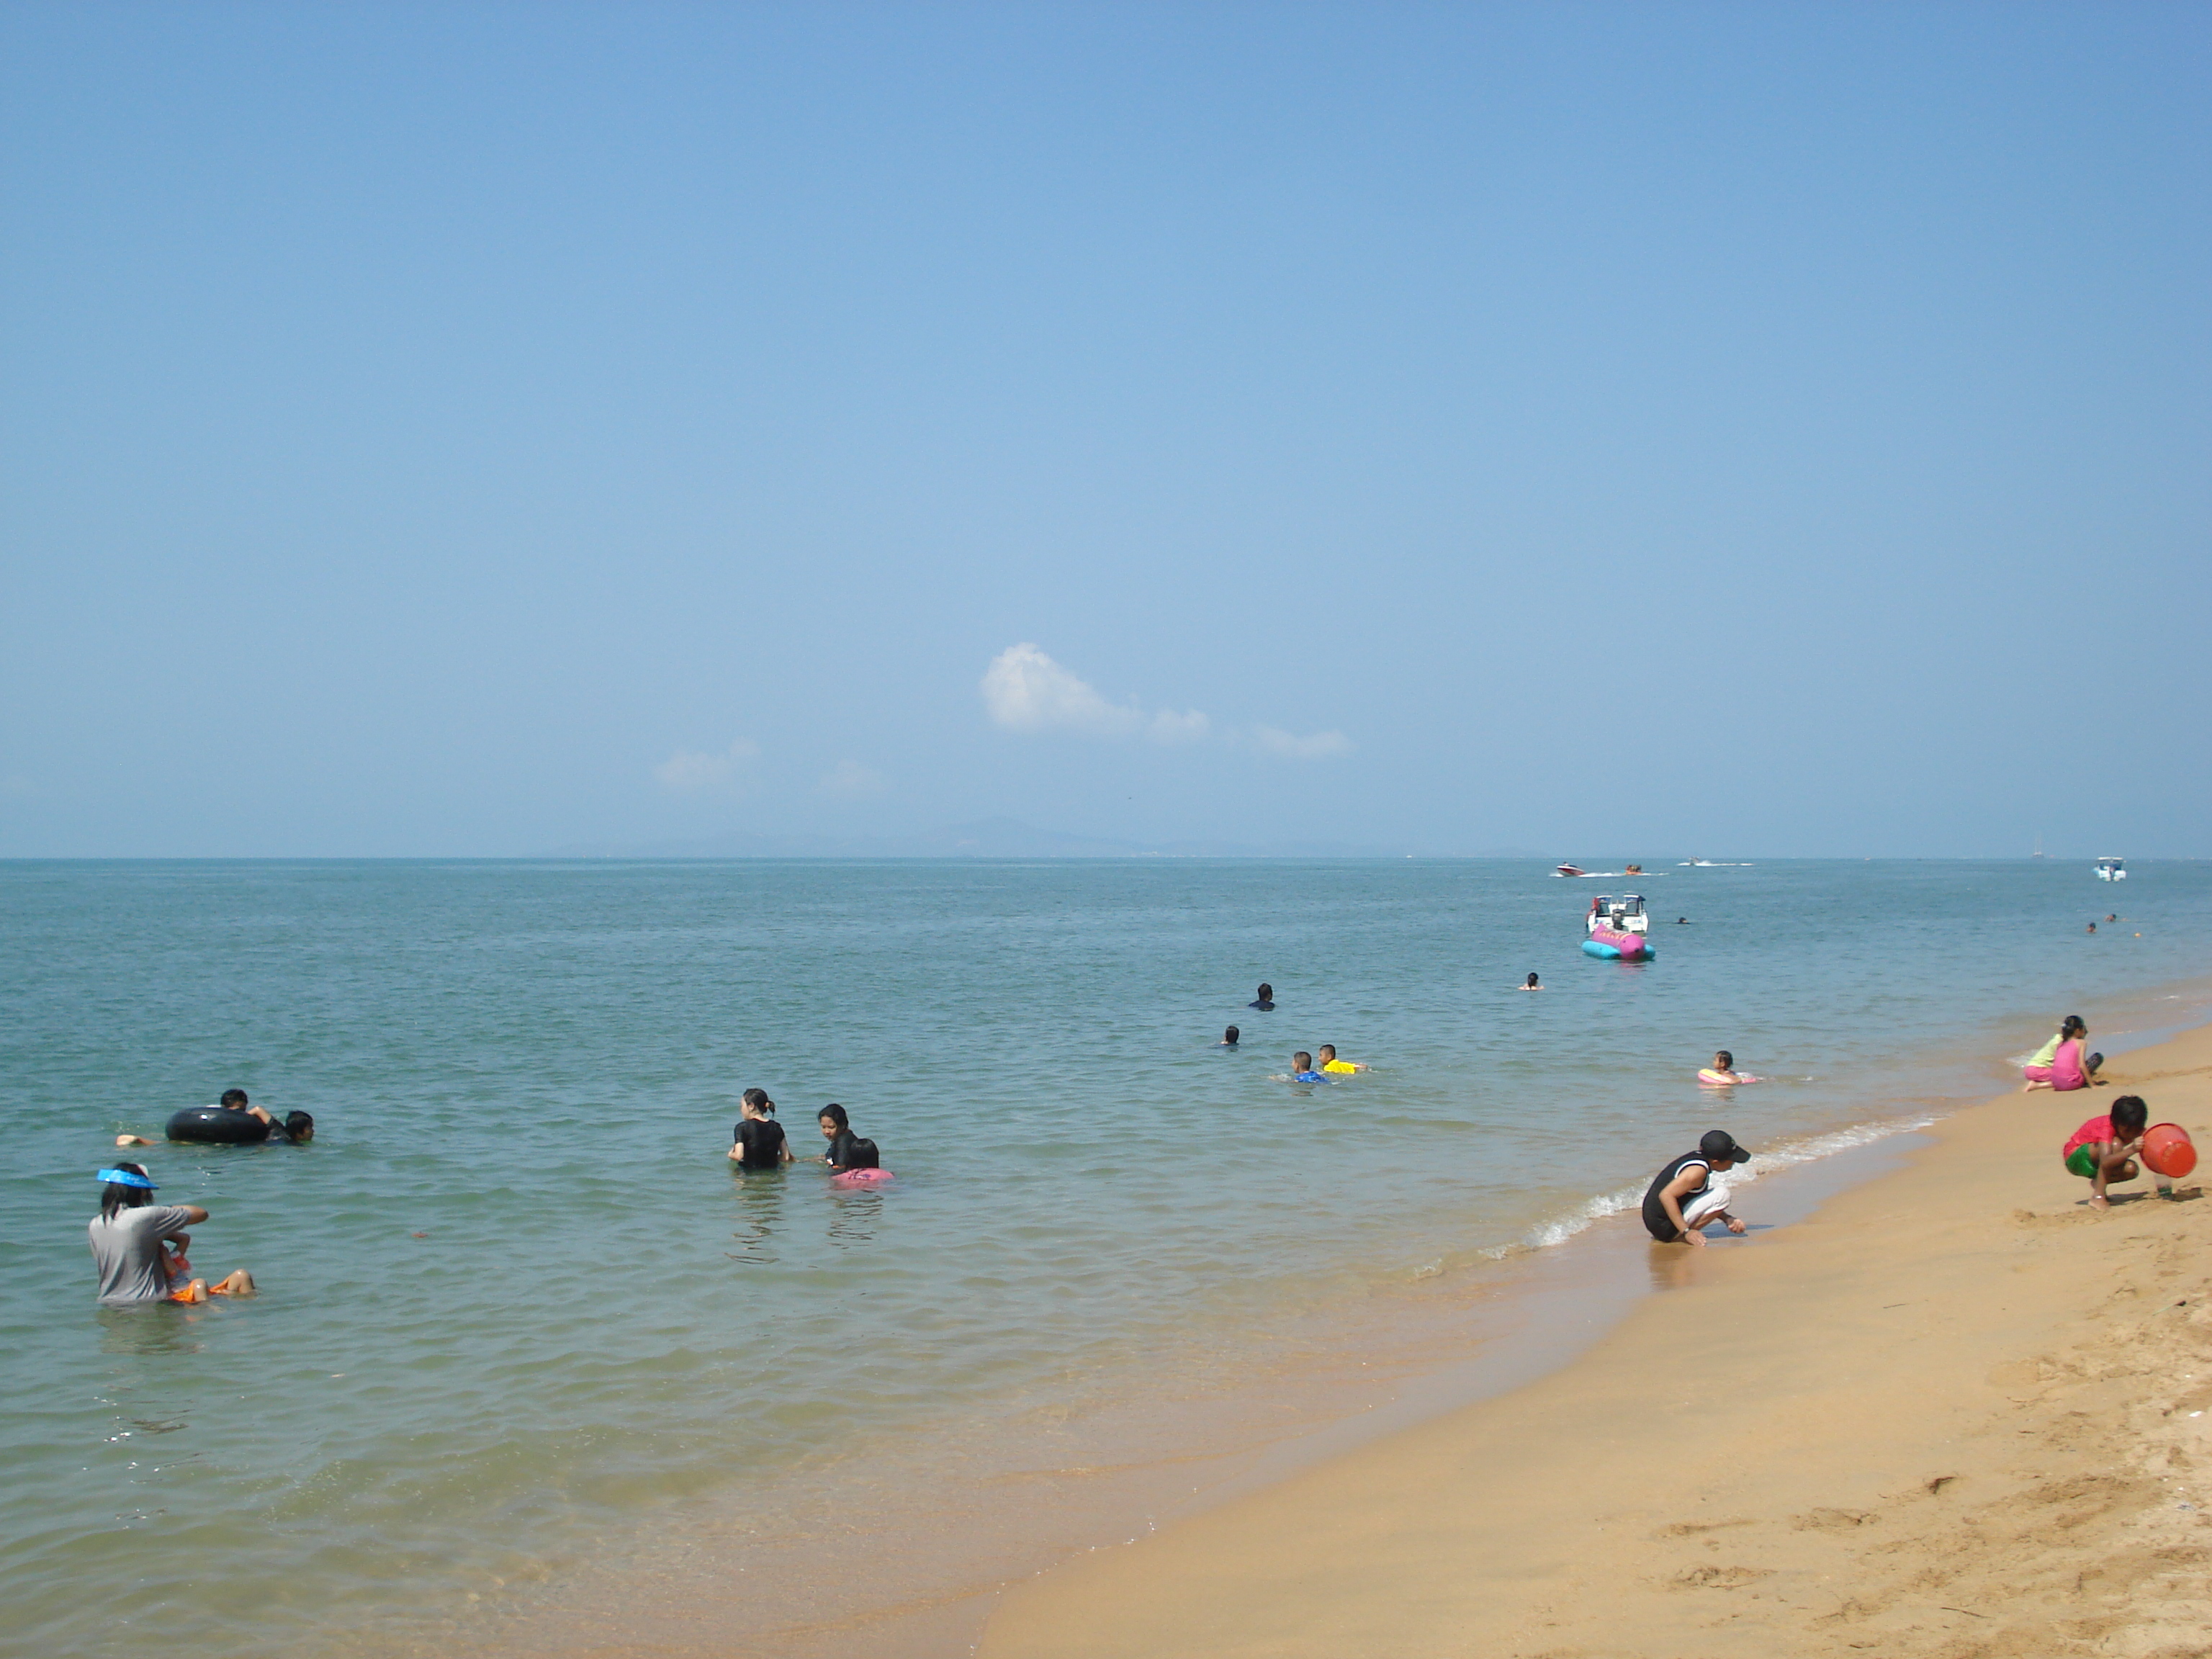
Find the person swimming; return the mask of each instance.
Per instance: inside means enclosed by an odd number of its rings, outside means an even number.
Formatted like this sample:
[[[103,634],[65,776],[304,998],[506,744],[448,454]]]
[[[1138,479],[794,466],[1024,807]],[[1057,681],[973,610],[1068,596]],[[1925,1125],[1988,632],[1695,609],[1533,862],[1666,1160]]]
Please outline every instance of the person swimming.
[[[217,1103],[222,1109],[239,1111],[256,1118],[274,1128],[276,1122],[266,1109],[251,1105],[246,1091],[238,1088],[230,1088],[222,1093]]]
[[[733,1142],[727,1154],[744,1172],[774,1170],[795,1159],[781,1125],[775,1121],[775,1104],[762,1089],[748,1088],[741,1097],[741,1117],[733,1132]]]
[[[1256,999],[1247,1005],[1249,1008],[1263,1012],[1273,1012],[1275,1007],[1272,984],[1262,982],[1258,986]]]
[[[1340,1060],[1334,1044],[1322,1044],[1319,1051],[1318,1070],[1324,1073],[1335,1074],[1351,1074],[1372,1069],[1366,1064]]]
[[[856,1135],[850,1128],[848,1115],[840,1103],[831,1103],[817,1115],[817,1126],[828,1144],[823,1159],[833,1172],[879,1168],[879,1152],[874,1141]]]
[[[303,1144],[312,1139],[314,1133],[314,1122],[312,1115],[303,1111],[293,1111],[280,1123],[266,1109],[252,1104],[246,1091],[236,1087],[223,1091],[217,1103],[221,1109],[238,1112],[254,1118],[269,1126],[272,1137],[295,1144]],[[118,1139],[118,1144],[149,1144],[135,1141],[130,1143]]]
[[[1231,1025],[1226,1028],[1223,1039],[1215,1046],[1225,1048],[1237,1048],[1240,1046],[1241,1036],[1238,1026]]]
[[[98,1299],[109,1305],[133,1305],[164,1302],[199,1304],[214,1295],[243,1296],[255,1293],[252,1274],[240,1268],[213,1285],[193,1275],[184,1253],[191,1240],[187,1227],[207,1222],[210,1212],[198,1206],[155,1206],[149,1195],[158,1188],[142,1165],[123,1162],[97,1173],[103,1184],[100,1214],[89,1224],[89,1241],[99,1278]]]
[[[1703,1086],[1724,1086],[1759,1082],[1759,1079],[1752,1075],[1737,1073],[1735,1069],[1732,1052],[1724,1049],[1715,1052],[1711,1066],[1699,1071],[1698,1079]]]
[[[1532,971],[1528,975],[1526,982],[1517,988],[1525,991],[1539,991],[1544,988],[1540,983],[1539,975]]]
[[[1293,1054],[1292,1071],[1287,1080],[1305,1083],[1324,1082],[1328,1080],[1324,1074],[1315,1068],[1312,1055],[1305,1051],[1297,1051]]]

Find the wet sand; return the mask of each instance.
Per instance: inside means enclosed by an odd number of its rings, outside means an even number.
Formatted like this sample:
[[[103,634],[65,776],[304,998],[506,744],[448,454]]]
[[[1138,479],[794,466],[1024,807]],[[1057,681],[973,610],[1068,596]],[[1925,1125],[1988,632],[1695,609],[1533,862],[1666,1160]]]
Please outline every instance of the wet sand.
[[[2057,1154],[2075,1124],[2131,1091],[2212,1149],[2212,1028],[2111,1061],[2113,1086],[2068,1096],[2008,1094],[1946,1118],[1896,1170],[1831,1200],[1803,1224],[1705,1252],[1636,1243],[1674,1291],[1647,1300],[1563,1370],[1350,1452],[1123,1547],[1101,1550],[1011,1591],[985,1631],[982,1659],[1119,1659],[1122,1656],[1496,1656],[1499,1659],[1679,1659],[1683,1654],[2203,1655],[2212,1646],[2212,1210],[2192,1175],[2179,1204],[2133,1198],[2097,1214]]]

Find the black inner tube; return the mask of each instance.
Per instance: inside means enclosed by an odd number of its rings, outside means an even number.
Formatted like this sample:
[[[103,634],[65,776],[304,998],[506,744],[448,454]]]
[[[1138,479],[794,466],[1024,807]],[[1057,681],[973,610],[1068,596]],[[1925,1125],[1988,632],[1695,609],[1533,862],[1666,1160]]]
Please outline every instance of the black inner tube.
[[[210,1144],[259,1144],[270,1137],[270,1125],[252,1113],[213,1106],[181,1109],[169,1119],[165,1133],[170,1141]]]

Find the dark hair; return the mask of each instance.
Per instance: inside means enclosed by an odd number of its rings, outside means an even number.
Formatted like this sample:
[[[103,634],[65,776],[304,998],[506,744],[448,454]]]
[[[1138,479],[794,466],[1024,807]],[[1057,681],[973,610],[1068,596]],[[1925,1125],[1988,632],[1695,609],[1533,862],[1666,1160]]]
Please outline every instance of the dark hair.
[[[1273,995],[1273,986],[1267,982],[1262,982],[1257,987],[1260,1000],[1271,1000]]]
[[[119,1211],[144,1206],[151,1201],[149,1191],[119,1182],[109,1182],[103,1185],[101,1199],[101,1217],[111,1221]],[[142,1178],[149,1178],[144,1168],[137,1164],[119,1162],[110,1167],[118,1171],[137,1175]]]
[[[1312,1069],[1312,1056],[1305,1051],[1297,1051],[1292,1057],[1295,1069],[1301,1071],[1308,1071]]]
[[[235,1087],[225,1091],[219,1098],[219,1104],[225,1109],[244,1108],[249,1104],[248,1096],[245,1091]]]
[[[287,1136],[295,1142],[312,1139],[314,1133],[314,1121],[311,1115],[302,1110],[295,1110],[288,1114],[283,1127]]]
[[[751,1087],[744,1091],[741,1098],[741,1103],[758,1108],[769,1103],[765,1091],[757,1087]]]
[[[2058,1036],[2062,1041],[2087,1035],[2088,1028],[2079,1015],[2069,1014],[2063,1018]]]
[[[1733,1055],[1729,1051],[1723,1049],[1716,1051],[1716,1058],[1719,1062],[1723,1069],[1733,1070]]]
[[[1239,1042],[1240,1037],[1239,1027],[1232,1024],[1226,1028],[1224,1042],[1232,1046]]]
[[[826,1118],[835,1122],[840,1130],[849,1129],[848,1115],[841,1104],[832,1103],[826,1105],[817,1114],[817,1120]]]
[[[1540,983],[1539,975],[1532,971],[1528,975],[1526,983],[1530,986],[1534,986]]]
[[[2142,1132],[2147,1122],[2148,1110],[2145,1102],[2139,1097],[2130,1095],[2122,1097],[2113,1102],[2109,1115],[2113,1128],[2124,1137],[2132,1138]]]

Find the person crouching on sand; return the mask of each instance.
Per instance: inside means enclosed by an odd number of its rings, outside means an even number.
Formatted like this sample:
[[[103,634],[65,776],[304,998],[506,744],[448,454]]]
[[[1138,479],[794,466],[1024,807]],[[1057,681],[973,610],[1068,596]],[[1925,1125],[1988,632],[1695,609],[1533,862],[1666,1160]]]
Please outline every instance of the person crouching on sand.
[[[2107,1183],[2135,1180],[2142,1171],[2138,1164],[2148,1115],[2146,1103],[2132,1094],[2115,1099],[2108,1115],[2087,1120],[2068,1141],[2062,1154],[2069,1173],[2092,1181],[2092,1193],[2087,1201],[2091,1208],[2108,1210]],[[2160,1194],[2171,1198],[2174,1191],[2170,1179],[2153,1175]]]
[[[1729,1212],[1729,1189],[1715,1177],[1752,1157],[1724,1130],[1713,1130],[1702,1136],[1698,1151],[1674,1159],[1661,1170],[1647,1191],[1642,1207],[1643,1218],[1654,1240],[1664,1243],[1682,1243],[1702,1247],[1706,1243],[1704,1230],[1717,1221],[1723,1223],[1729,1233],[1741,1236],[1747,1225]]]
[[[2023,1068],[2024,1093],[2045,1088],[2062,1091],[2077,1091],[2100,1081],[2094,1076],[2103,1060],[2101,1054],[2084,1054],[2088,1029],[2078,1015],[2066,1016],[2057,1033],[2038,1051]]]

